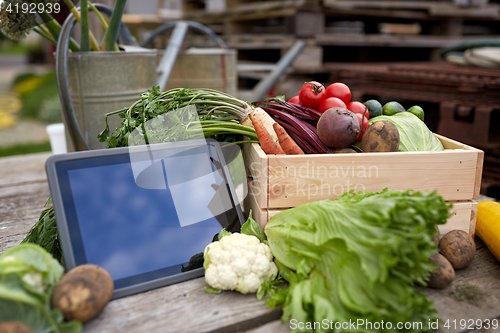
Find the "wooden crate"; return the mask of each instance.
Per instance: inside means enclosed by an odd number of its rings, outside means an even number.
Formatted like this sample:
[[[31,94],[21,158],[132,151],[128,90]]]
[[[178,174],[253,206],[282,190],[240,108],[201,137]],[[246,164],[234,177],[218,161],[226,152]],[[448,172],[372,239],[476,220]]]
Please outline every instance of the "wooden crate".
[[[408,189],[436,191],[447,201],[461,201],[479,198],[484,152],[480,150],[436,134],[446,150],[437,152],[412,152],[345,154],[292,156],[284,156],[266,155],[257,144],[246,144],[243,149],[249,180],[249,186],[254,194],[258,205],[263,209],[280,209],[298,206],[303,203],[336,197],[350,190],[378,191],[386,188],[406,190]]]
[[[254,218],[263,226],[267,223],[268,219],[282,210],[305,203],[336,197],[350,190],[378,191],[385,188],[437,191],[445,200],[454,204],[454,214],[440,230],[443,233],[453,229],[460,229],[474,234],[477,205],[473,200],[479,198],[484,155],[483,151],[460,143],[436,134],[446,150],[438,152],[413,152],[379,153],[285,156],[266,155],[257,144],[245,144],[243,151],[248,176],[249,192],[244,207],[252,209]]]
[[[453,204],[452,212],[453,214],[448,220],[446,224],[438,226],[441,236],[452,230],[462,230],[468,233],[474,237],[475,232],[477,209],[477,202],[470,200],[465,201],[455,201],[447,202]],[[244,205],[246,212],[252,211],[252,217],[263,229],[269,220],[269,219],[285,209],[262,209],[257,202],[257,198],[250,188],[248,195],[245,199]]]

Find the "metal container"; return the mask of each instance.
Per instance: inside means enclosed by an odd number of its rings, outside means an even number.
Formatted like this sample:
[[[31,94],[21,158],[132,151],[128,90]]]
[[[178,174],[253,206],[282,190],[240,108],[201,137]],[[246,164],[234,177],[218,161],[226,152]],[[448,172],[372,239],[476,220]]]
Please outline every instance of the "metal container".
[[[166,90],[174,88],[209,88],[225,92],[233,96],[237,96],[237,85],[238,81],[237,70],[237,51],[233,49],[213,48],[194,48],[178,54],[176,61],[169,78],[167,82]]]
[[[71,100],[76,118],[82,134],[90,149],[106,148],[106,143],[99,142],[97,136],[105,127],[105,113],[128,107],[140,98],[140,94],[152,88],[157,82],[156,66],[157,62],[157,50],[137,48],[132,51],[120,52],[74,52],[68,55],[68,81]],[[111,131],[115,130],[119,125],[122,119],[116,115],[108,117],[109,126]],[[68,151],[81,150],[80,148],[74,147],[67,130]],[[67,129],[73,127],[66,125]]]

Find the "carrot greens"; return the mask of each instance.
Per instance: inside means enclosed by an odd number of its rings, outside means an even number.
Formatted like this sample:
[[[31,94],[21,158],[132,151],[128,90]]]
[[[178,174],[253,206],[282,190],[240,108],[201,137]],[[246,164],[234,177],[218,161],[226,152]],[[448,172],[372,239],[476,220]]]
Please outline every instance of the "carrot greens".
[[[99,135],[100,142],[107,142],[109,148],[128,146],[129,137],[134,130],[141,127],[147,122],[158,117],[157,124],[164,122],[164,118],[160,117],[187,107],[195,107],[198,117],[195,122],[185,118],[186,113],[176,112],[179,116],[179,124],[183,123],[187,126],[183,131],[182,139],[189,139],[190,130],[193,138],[197,135],[196,125],[200,125],[205,137],[215,139],[219,141],[241,141],[242,134],[256,141],[257,137],[254,129],[239,123],[253,108],[250,104],[219,91],[205,88],[193,89],[177,88],[162,92],[156,86],[141,95],[141,99],[137,101],[130,107],[108,113],[106,117],[106,127]],[[156,143],[162,142],[175,141],[175,137],[180,135],[180,129],[162,126],[155,128]],[[119,115],[123,120],[120,126],[114,131],[110,132],[107,117],[115,114]],[[146,134],[151,136],[150,132],[154,124],[152,122]],[[171,122],[171,117],[167,117]]]

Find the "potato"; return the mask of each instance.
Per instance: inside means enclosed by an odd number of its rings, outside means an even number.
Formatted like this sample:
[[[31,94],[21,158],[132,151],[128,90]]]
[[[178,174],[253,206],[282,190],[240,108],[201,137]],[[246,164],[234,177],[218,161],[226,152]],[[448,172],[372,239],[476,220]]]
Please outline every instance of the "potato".
[[[399,147],[400,139],[399,132],[397,128],[394,124],[389,121],[383,120],[379,120],[371,124],[365,132],[363,137],[361,141],[361,148],[363,152],[397,152]]]
[[[454,269],[459,269],[467,267],[472,261],[475,255],[475,244],[471,236],[467,232],[460,230],[452,230],[443,236],[439,244],[440,252],[446,259],[450,262]]]
[[[357,153],[354,149],[350,148],[340,148],[342,149],[335,150],[334,153],[337,154],[344,154]]]
[[[34,332],[31,328],[20,322],[12,321],[6,321],[0,323],[0,333],[32,333]]]
[[[455,277],[455,272],[452,266],[448,260],[443,256],[439,253],[435,253],[430,259],[431,263],[438,265],[438,267],[432,272],[430,277],[428,281],[428,286],[432,288],[444,289],[451,284]]]
[[[54,289],[52,299],[52,307],[59,309],[63,312],[65,320],[76,320],[85,322],[95,317],[106,305],[109,301],[113,293],[114,288],[113,281],[109,273],[104,269],[96,265],[86,264],[75,267],[65,274]]]

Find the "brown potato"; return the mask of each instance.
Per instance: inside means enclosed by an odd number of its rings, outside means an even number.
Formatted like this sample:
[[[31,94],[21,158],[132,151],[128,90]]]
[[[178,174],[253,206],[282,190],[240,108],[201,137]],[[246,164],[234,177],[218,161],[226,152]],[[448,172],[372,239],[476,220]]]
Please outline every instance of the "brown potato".
[[[113,280],[106,270],[96,265],[86,264],[74,268],[64,275],[53,291],[52,303],[52,307],[59,309],[63,312],[65,320],[77,320],[85,322],[93,318],[104,308],[111,298],[114,289]]]
[[[369,126],[364,135],[361,141],[361,148],[363,152],[397,152],[399,147],[400,139],[399,132],[397,128],[394,124],[389,121],[383,120],[379,120],[381,121],[376,121]]]
[[[0,323],[0,333],[32,333],[34,332],[31,328],[20,322],[12,321],[6,321]]]
[[[451,284],[455,277],[455,272],[452,266],[446,258],[439,253],[435,253],[430,259],[430,262],[439,266],[432,272],[430,277],[428,281],[428,286],[432,288],[444,289]]]
[[[446,259],[450,262],[454,269],[459,269],[467,267],[472,261],[475,255],[475,244],[471,236],[467,232],[460,230],[452,230],[443,236],[439,244],[440,252]]]
[[[334,153],[337,154],[342,154],[357,153],[354,149],[350,148],[340,148],[342,149],[335,150]]]

